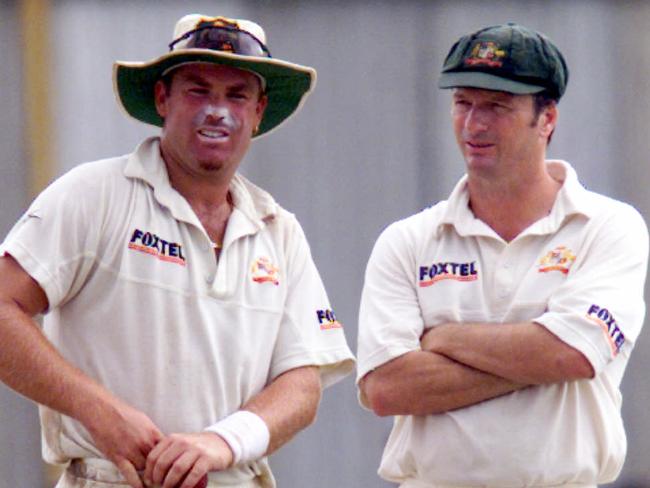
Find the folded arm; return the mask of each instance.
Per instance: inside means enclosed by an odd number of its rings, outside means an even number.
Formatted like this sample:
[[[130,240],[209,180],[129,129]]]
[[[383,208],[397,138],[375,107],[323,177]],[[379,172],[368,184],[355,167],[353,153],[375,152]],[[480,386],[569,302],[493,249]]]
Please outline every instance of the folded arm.
[[[448,323],[432,328],[423,336],[421,344],[423,349],[442,355],[467,366],[514,382],[533,385],[564,382],[574,380],[592,378],[594,374],[593,367],[581,352],[565,343],[541,325],[534,322],[500,324],[496,323]]]
[[[504,379],[462,364],[439,354],[426,351],[413,351],[400,356],[370,372],[359,383],[362,402],[380,416],[397,415],[421,415],[436,414],[468,406],[503,395],[522,388],[527,385]]]
[[[562,382],[593,377],[594,371],[588,360],[577,350],[563,342],[539,324],[530,323],[503,324],[450,323],[431,328],[422,336],[422,350],[410,352],[392,360],[367,374],[360,382],[362,402],[379,415],[423,415],[440,413],[476,404],[531,385]]]

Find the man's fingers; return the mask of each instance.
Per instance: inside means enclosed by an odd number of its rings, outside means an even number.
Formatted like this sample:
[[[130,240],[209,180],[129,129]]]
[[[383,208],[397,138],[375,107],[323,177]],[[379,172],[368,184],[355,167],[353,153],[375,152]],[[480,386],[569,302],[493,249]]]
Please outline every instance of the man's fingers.
[[[206,488],[208,480],[205,463],[201,461],[201,459],[187,453],[183,456],[179,457],[175,465],[183,475],[177,479],[175,478],[170,480],[169,486],[176,488]],[[168,475],[171,475],[172,470],[169,471]],[[168,479],[165,480],[167,486]]]
[[[154,469],[158,462],[160,456],[166,449],[169,442],[167,438],[166,438],[161,441],[149,452],[146,460],[143,478],[147,483],[152,484],[154,477]]]
[[[146,478],[154,483],[163,484],[163,481],[166,481],[170,471],[171,471],[177,458],[183,454],[183,450],[181,450],[171,442],[158,456],[152,468],[153,468],[150,474],[151,478]],[[166,483],[165,486],[173,486],[172,484]],[[177,475],[177,479],[181,478]]]
[[[194,470],[187,475],[187,477],[183,480],[183,484],[178,484],[175,488],[207,488],[208,480],[208,474],[201,476]]]
[[[126,480],[129,485],[133,488],[144,488],[144,486],[133,464],[132,464],[126,459],[121,459],[114,462]]]
[[[149,437],[145,440],[143,445],[141,445],[140,449],[145,459],[149,453],[153,450],[158,443],[164,439],[164,434],[154,426],[153,431],[149,435]]]
[[[195,452],[187,451],[179,456],[171,465],[164,476],[164,487],[175,488],[185,487],[188,486],[192,488],[192,485],[188,485],[184,481],[187,475],[192,473],[196,461],[198,457]],[[198,473],[191,478],[198,482],[198,479],[202,473]]]

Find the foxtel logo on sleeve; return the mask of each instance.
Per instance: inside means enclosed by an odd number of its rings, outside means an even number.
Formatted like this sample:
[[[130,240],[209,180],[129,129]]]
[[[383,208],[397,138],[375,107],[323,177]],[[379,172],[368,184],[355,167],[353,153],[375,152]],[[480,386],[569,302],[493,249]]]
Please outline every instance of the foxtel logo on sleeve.
[[[625,342],[625,337],[618,325],[613,315],[606,309],[592,303],[587,313],[587,318],[601,327],[605,333],[609,341],[612,351],[612,355],[616,356]]]
[[[321,330],[335,329],[342,328],[342,324],[337,320],[333,310],[326,309],[324,310],[317,310],[316,313],[318,321],[320,325]]]
[[[186,266],[186,260],[183,254],[183,249],[181,244],[170,242],[163,239],[153,233],[148,232],[144,232],[139,229],[135,229],[128,244],[129,249],[141,252],[155,257],[163,261],[178,264],[182,266]]]

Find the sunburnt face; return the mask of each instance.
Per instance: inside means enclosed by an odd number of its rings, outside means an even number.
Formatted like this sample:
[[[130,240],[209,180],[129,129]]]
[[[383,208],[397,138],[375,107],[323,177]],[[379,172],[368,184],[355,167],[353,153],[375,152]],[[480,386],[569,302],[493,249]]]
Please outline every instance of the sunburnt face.
[[[173,164],[190,175],[229,177],[236,171],[248,148],[255,128],[260,123],[266,103],[266,97],[260,95],[261,86],[258,78],[252,73],[231,67],[204,63],[195,63],[179,67],[173,74],[170,87],[158,81],[155,92],[157,110],[165,120],[161,138],[161,147],[167,164]]]

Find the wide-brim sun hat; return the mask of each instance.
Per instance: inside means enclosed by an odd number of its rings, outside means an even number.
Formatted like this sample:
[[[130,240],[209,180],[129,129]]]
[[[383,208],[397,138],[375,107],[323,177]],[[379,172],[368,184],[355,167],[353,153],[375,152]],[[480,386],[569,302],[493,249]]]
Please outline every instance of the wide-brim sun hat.
[[[191,63],[208,63],[228,66],[252,72],[260,77],[268,102],[258,129],[252,137],[258,137],[274,129],[298,111],[316,84],[316,71],[310,67],[272,58],[266,44],[266,35],[258,24],[247,20],[191,14],[183,17],[176,24],[169,52],[149,62],[134,62],[116,61],[113,68],[114,89],[118,102],[129,115],[140,121],[162,127],[164,122],[156,110],[154,95],[154,86],[161,77],[179,66]]]

